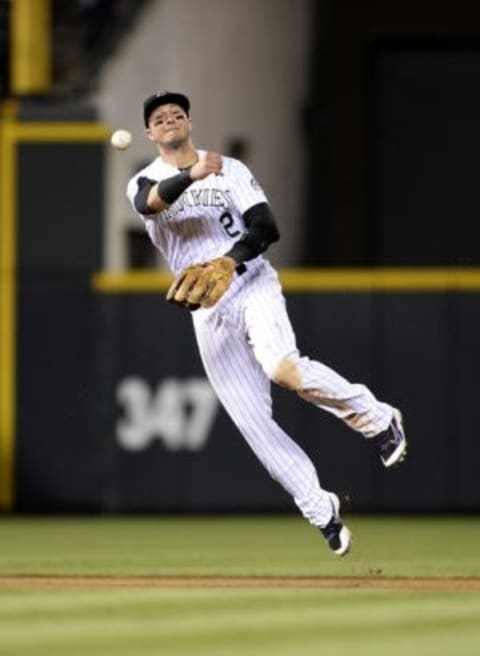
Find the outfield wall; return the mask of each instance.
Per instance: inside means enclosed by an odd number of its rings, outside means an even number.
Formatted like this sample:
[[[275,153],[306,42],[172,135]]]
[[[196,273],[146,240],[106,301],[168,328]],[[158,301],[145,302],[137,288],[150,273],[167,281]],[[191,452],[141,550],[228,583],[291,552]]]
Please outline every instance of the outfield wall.
[[[133,511],[286,510],[294,508],[289,498],[263,470],[217,402],[203,374],[188,314],[167,304],[162,297],[169,278],[160,274],[141,272],[122,275],[99,274],[89,281],[70,275],[20,281],[20,306],[15,507],[21,511]],[[410,441],[409,459],[398,471],[384,472],[372,447],[333,417],[309,405],[291,393],[274,388],[274,414],[291,435],[301,443],[318,467],[324,486],[350,492],[357,511],[402,511],[479,510],[480,502],[477,471],[480,449],[476,427],[479,357],[477,341],[480,330],[480,271],[359,271],[282,272],[288,305],[301,350],[338,370],[351,380],[368,384],[379,397],[403,408]]]

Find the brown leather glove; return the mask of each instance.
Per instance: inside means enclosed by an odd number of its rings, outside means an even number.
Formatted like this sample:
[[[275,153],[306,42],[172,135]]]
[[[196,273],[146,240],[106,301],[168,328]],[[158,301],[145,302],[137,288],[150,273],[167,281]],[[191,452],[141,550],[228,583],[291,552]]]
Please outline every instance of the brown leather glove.
[[[223,256],[204,263],[191,265],[182,270],[176,277],[169,289],[166,296],[167,301],[183,306],[190,310],[194,310],[200,307],[209,308],[216,304],[228,289],[232,281],[237,263],[232,257]]]

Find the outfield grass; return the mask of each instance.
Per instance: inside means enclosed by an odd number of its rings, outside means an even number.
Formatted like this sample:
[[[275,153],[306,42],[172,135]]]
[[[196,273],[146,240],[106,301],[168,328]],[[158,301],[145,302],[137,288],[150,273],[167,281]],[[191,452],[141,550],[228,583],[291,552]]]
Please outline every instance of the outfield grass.
[[[187,575],[252,575],[349,576],[377,574],[389,576],[480,576],[480,518],[398,517],[348,517],[348,523],[354,537],[352,553],[342,559],[332,556],[318,531],[298,516],[260,516],[252,517],[221,517],[105,518],[36,518],[8,517],[0,518],[0,574],[44,574]]]
[[[0,585],[0,656],[79,656],[151,656],[161,654],[172,656],[309,656],[315,654],[330,656],[405,656],[406,650],[424,656],[477,656],[480,652],[480,590],[385,589],[215,588],[153,588],[146,585],[133,588],[92,587],[80,589],[71,585],[52,588],[37,582],[29,583]],[[480,577],[480,520],[476,518],[402,517],[351,517],[348,522],[355,536],[354,551],[343,560],[333,557],[316,531],[297,516],[261,517],[249,518],[205,517],[187,518],[30,518],[4,517],[0,519],[0,575],[47,575],[160,576],[243,576]]]

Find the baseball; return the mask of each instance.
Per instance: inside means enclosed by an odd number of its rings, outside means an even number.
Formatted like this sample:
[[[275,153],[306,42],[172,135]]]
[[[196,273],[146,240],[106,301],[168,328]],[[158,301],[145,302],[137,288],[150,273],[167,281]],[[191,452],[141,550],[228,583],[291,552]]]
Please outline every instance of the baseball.
[[[112,146],[118,150],[123,150],[127,149],[130,145],[132,141],[132,136],[130,132],[124,129],[120,129],[113,132],[110,139]]]

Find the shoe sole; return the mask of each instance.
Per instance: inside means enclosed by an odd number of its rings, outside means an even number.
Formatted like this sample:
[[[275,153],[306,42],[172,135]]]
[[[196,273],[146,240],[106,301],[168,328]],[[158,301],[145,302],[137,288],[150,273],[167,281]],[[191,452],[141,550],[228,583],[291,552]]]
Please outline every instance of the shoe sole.
[[[403,420],[401,412],[395,408],[394,413],[394,417],[396,421],[398,427],[403,437],[402,441],[397,448],[386,461],[381,460],[386,468],[401,464],[404,460],[406,456],[407,446],[407,442],[403,426]]]
[[[351,546],[351,533],[349,529],[344,525],[342,525],[342,529],[340,530],[339,537],[341,545],[338,549],[331,551],[338,556],[343,556],[347,554],[350,550]],[[332,492],[328,492],[329,496],[331,500],[333,506],[335,519],[340,519],[340,500],[338,496]]]

